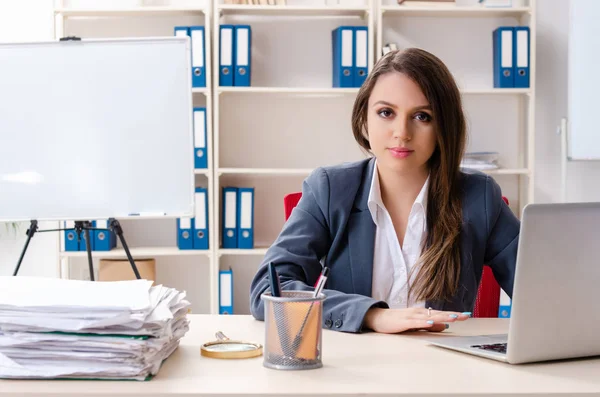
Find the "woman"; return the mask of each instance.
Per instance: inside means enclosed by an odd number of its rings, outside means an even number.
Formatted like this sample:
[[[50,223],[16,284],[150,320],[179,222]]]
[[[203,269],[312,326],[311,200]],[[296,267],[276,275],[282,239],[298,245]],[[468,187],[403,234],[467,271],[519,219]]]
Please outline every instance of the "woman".
[[[372,158],[352,163],[316,169],[303,183],[302,197],[274,243],[267,252],[263,262],[251,285],[251,313],[261,321],[264,317],[263,303],[260,296],[268,287],[267,263],[274,262],[284,290],[312,290],[322,268],[322,259],[330,271],[324,292],[323,325],[327,328],[348,332],[372,331],[394,333],[417,329],[442,332],[450,322],[467,320],[474,305],[484,263],[489,265],[501,287],[512,297],[513,283],[520,223],[502,199],[500,188],[492,178],[480,172],[464,172],[459,169],[466,138],[466,128],[459,90],[448,68],[434,55],[419,49],[390,52],[379,60],[358,93],[353,109],[352,126],[354,136],[359,145],[373,154]]]

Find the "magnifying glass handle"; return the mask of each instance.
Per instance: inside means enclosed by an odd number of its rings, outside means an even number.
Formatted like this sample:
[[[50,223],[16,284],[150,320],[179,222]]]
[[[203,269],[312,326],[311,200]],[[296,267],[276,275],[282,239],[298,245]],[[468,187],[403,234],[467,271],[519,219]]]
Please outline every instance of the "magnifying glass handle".
[[[224,335],[221,331],[218,331],[215,335],[218,340],[229,340],[229,338]]]

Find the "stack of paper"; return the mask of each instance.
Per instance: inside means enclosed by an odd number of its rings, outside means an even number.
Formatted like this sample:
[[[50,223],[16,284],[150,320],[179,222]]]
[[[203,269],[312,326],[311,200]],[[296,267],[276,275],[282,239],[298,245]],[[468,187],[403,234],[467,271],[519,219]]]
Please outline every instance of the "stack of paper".
[[[185,293],[159,285],[152,287],[152,281],[144,280],[103,282],[23,277],[0,277],[0,378],[62,378],[127,379],[146,380],[157,374],[162,363],[178,346],[180,340],[189,329],[187,315],[190,304],[185,298]]]
[[[487,170],[498,169],[499,167],[497,163],[498,157],[498,152],[469,152],[471,153],[466,153],[460,165],[461,167],[479,170]]]

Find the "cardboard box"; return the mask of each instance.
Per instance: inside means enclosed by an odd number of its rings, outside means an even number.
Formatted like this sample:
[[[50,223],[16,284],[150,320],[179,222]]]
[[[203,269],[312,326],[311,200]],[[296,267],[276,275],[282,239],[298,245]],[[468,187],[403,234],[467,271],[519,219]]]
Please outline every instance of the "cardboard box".
[[[135,280],[136,278],[128,259],[101,259],[99,265],[99,270],[98,281],[105,281]],[[151,258],[145,259],[135,259],[135,263],[142,279],[156,281],[156,266],[155,259]]]

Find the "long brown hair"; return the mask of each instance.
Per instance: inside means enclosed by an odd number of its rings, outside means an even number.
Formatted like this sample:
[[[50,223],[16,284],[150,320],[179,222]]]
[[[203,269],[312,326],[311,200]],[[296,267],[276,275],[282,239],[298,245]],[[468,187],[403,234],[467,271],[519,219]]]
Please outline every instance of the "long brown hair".
[[[381,75],[392,72],[400,72],[414,81],[420,88],[431,106],[436,127],[437,143],[435,151],[429,160],[430,180],[429,184],[427,212],[427,228],[428,236],[420,259],[421,263],[420,269],[409,291],[418,300],[449,300],[457,292],[460,270],[460,231],[462,222],[461,191],[459,184],[460,172],[459,168],[466,141],[466,123],[462,107],[460,92],[451,73],[441,60],[427,51],[415,48],[410,48],[402,51],[392,51],[383,56],[374,67],[359,90],[354,104],[352,118],[352,128],[355,139],[365,150],[370,151],[367,126],[368,101],[376,81]]]

